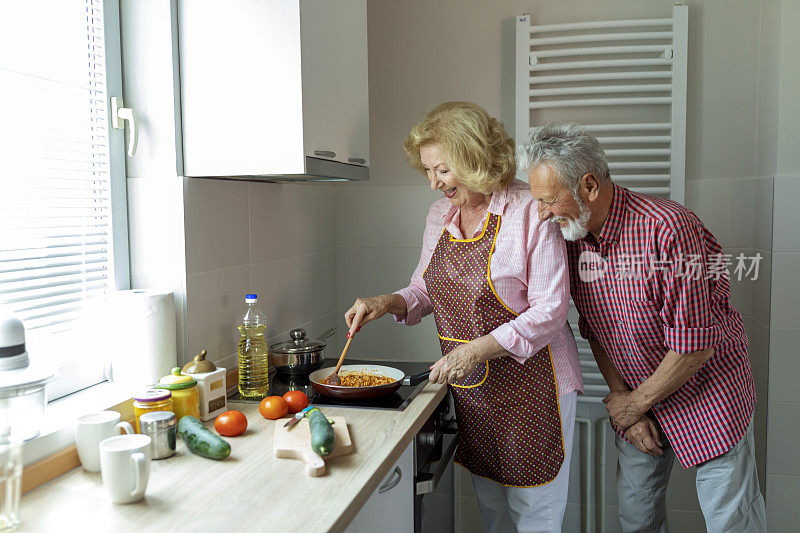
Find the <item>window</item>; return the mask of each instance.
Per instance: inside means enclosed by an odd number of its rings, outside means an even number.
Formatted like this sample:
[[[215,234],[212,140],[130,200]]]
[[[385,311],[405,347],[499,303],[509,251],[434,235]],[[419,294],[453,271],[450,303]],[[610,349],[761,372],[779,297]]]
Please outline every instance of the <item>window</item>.
[[[2,3],[0,15],[0,304],[14,311],[24,322],[30,358],[60,369],[60,378],[47,389],[50,400],[104,380],[101,354],[90,341],[99,335],[88,311],[106,292],[129,287],[123,137],[120,131],[110,129],[109,98],[121,95],[118,4],[110,0],[30,0]]]

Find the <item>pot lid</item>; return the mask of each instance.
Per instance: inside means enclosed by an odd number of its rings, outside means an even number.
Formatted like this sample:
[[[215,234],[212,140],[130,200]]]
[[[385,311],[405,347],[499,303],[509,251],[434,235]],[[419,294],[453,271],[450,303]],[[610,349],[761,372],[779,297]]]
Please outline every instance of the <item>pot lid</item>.
[[[190,376],[181,374],[181,367],[175,367],[171,370],[171,374],[163,377],[159,381],[154,387],[155,388],[174,390],[178,390],[187,389],[195,386],[198,381]]]
[[[298,328],[290,331],[291,340],[271,345],[270,349],[273,353],[288,354],[296,354],[317,352],[323,349],[327,344],[320,340],[310,339],[306,339],[306,330],[302,328]]]
[[[206,360],[207,351],[204,349],[199,353],[193,359],[183,367],[182,372],[189,374],[202,374],[212,372],[218,369],[213,362]]]

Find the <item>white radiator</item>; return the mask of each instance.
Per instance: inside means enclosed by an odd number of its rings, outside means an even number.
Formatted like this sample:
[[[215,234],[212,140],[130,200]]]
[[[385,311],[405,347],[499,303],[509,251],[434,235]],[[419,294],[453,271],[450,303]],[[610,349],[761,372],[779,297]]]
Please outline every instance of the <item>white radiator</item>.
[[[612,178],[615,182],[632,190],[684,202],[685,176],[688,31],[688,6],[675,4],[672,18],[635,19],[535,25],[533,15],[524,14],[516,17],[514,133],[518,144],[526,141],[531,127],[551,122],[571,121],[582,124],[599,140],[607,155]],[[608,389],[591,353],[588,343],[579,337],[576,310],[571,307],[569,320],[577,341],[585,392],[577,401],[584,403],[600,403]],[[581,417],[578,425],[586,425],[586,446],[581,457],[588,459],[586,480],[593,480],[592,421]],[[585,483],[582,491],[584,531],[589,531],[593,522],[590,483]],[[604,502],[601,470],[599,503]],[[597,438],[604,438],[604,433],[597,427]]]

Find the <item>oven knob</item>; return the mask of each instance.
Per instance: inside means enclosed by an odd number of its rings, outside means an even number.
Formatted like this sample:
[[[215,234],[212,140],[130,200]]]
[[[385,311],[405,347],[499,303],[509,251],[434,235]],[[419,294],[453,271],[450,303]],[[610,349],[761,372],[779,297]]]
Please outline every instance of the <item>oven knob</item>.
[[[435,446],[436,442],[436,433],[424,432],[426,433],[420,433],[417,438],[418,444],[424,446],[431,447]]]

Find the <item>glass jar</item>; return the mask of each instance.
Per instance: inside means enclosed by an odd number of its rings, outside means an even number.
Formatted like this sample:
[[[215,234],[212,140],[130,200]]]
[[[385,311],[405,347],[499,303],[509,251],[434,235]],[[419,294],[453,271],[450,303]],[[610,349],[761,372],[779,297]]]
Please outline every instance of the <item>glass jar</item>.
[[[178,421],[184,416],[190,415],[199,419],[200,414],[199,405],[199,392],[197,386],[197,382],[193,377],[185,375],[181,375],[181,367],[174,367],[169,375],[162,378],[154,387],[160,389],[167,389],[172,395],[173,407],[173,411]]]
[[[169,411],[174,412],[174,406],[171,391],[160,389],[147,389],[135,395],[133,405],[135,415],[134,420],[134,426],[137,433],[140,433],[140,423],[139,419],[142,414],[157,411]]]

